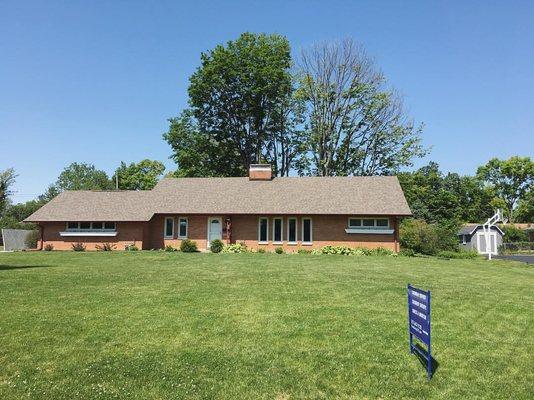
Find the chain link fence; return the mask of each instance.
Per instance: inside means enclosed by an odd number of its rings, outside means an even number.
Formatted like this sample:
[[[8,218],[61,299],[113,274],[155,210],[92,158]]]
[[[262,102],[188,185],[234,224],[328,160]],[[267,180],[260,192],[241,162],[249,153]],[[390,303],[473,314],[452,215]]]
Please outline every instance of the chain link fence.
[[[529,253],[534,253],[534,242],[513,242],[509,243],[503,243],[499,249],[501,254],[506,254]]]

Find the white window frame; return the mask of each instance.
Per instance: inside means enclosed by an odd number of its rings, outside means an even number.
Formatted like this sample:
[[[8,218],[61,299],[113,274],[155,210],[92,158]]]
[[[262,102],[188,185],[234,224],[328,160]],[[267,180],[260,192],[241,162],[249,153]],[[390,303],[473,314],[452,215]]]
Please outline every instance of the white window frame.
[[[287,220],[287,240],[288,245],[296,245],[298,241],[298,221],[296,217],[289,217]],[[295,221],[295,239],[294,241],[290,241],[290,221],[293,221],[291,220]]]
[[[96,221],[92,222],[84,221],[67,221],[65,227],[65,232],[85,232],[89,233],[94,232],[116,232],[116,223],[113,221]],[[106,229],[103,225],[107,222],[112,222],[115,226],[111,229]],[[81,224],[81,222],[88,223],[90,227],[87,229],[82,229],[80,228]],[[100,223],[102,224],[102,228],[93,228],[93,223],[95,222]],[[77,226],[77,228],[69,228],[69,223],[75,223]]]
[[[350,216],[347,220],[347,227],[345,230],[346,233],[351,234],[393,234],[394,230],[391,226],[391,221],[389,217],[376,217],[354,216]],[[377,226],[377,220],[383,220],[387,220],[388,224],[387,226]],[[350,226],[350,220],[360,220],[360,226]],[[373,220],[373,226],[364,226],[363,220]]]
[[[164,222],[164,239],[174,239],[175,225],[174,217],[165,217]],[[171,235],[167,235],[167,222],[168,220],[172,220],[172,233]]]
[[[184,239],[188,238],[188,218],[186,217],[179,217],[178,220],[178,224],[177,235],[178,239]],[[186,224],[186,229],[185,236],[181,235],[180,234],[180,230],[181,226],[180,224],[182,220],[185,220]]]
[[[258,220],[258,244],[268,244],[269,240],[269,218],[267,217],[259,217]],[[266,232],[266,240],[264,241],[261,240],[261,222],[262,220],[266,220],[267,221]]]
[[[272,238],[273,240],[273,244],[283,244],[283,218],[279,217],[277,217],[272,219],[273,223],[272,224],[273,234]],[[276,222],[274,222],[278,220],[281,222],[280,231],[280,237],[281,237],[280,241],[275,241],[275,232]]]
[[[105,236],[110,237],[117,236],[117,226],[116,222],[112,221],[102,221],[103,227],[101,228],[93,228],[93,222],[89,222],[90,229],[80,229],[81,222],[77,221],[68,221],[65,225],[65,231],[59,232],[60,236],[65,237],[72,237],[81,236],[79,237],[88,236],[95,236],[93,237],[101,236]],[[108,229],[104,228],[105,222],[112,222],[114,226],[113,229]],[[69,228],[69,223],[75,223],[78,228]],[[82,221],[86,223],[88,221]],[[97,222],[101,221],[94,221]]]
[[[301,223],[301,239],[302,245],[312,245],[313,243],[313,221],[311,217],[303,217]],[[309,241],[305,241],[304,238],[304,221],[305,221],[308,220],[310,221],[310,239]]]
[[[347,225],[349,229],[390,229],[390,219],[386,217],[349,217],[347,221]],[[350,224],[350,220],[355,220],[353,219],[360,220],[361,222],[360,226],[351,226]],[[377,220],[381,220],[383,219],[388,221],[388,222],[387,226],[378,226],[377,224]],[[363,220],[373,220],[373,226],[364,226],[363,224]]]

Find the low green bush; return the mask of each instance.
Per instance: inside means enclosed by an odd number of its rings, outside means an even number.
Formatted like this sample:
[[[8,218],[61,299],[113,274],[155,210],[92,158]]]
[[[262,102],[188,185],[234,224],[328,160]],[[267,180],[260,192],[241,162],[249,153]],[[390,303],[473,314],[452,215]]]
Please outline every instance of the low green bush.
[[[165,252],[172,252],[176,251],[176,249],[170,245],[166,245],[164,249]]]
[[[298,255],[299,254],[311,254],[312,252],[313,251],[306,249],[301,249],[303,248],[297,250]]]
[[[139,249],[136,245],[132,244],[125,246],[125,251],[139,251]]]
[[[53,246],[52,244],[48,244],[44,246],[44,251],[52,251],[54,247]]]
[[[389,249],[381,247],[377,247],[379,248],[372,249],[370,255],[385,256],[394,256],[396,253],[393,251]]]
[[[101,244],[103,245],[95,245],[95,249],[98,251],[112,251],[116,248],[116,244],[107,242],[103,243]]]
[[[196,242],[189,239],[183,239],[180,245],[180,250],[185,253],[199,252],[198,251],[197,243]]]
[[[72,250],[76,252],[82,252],[86,250],[86,247],[84,243],[78,242],[79,243],[74,243],[70,246],[72,246]]]
[[[414,250],[412,249],[402,249],[399,251],[399,255],[401,256],[408,257],[415,257],[416,254]]]
[[[456,252],[452,251],[442,251],[437,254],[437,256],[441,258],[454,259],[471,259],[476,258],[480,255],[475,251],[460,251]]]
[[[245,253],[249,252],[248,248],[247,247],[244,243],[234,243],[236,244],[232,244],[224,246],[222,253]]]
[[[257,251],[257,253],[265,254],[266,253],[266,249],[264,248],[259,248]]]
[[[453,222],[438,224],[430,224],[423,220],[410,218],[405,220],[400,224],[399,235],[399,240],[402,248],[412,250],[416,253],[428,255],[435,255],[441,251],[459,251],[457,232],[457,227]]]
[[[518,228],[513,225],[504,225],[500,227],[504,233],[503,239],[504,243],[527,242],[529,237],[525,231]]]
[[[336,246],[328,245],[319,249],[315,249],[311,252],[314,254],[322,254],[343,255],[355,255],[357,249],[346,246]]]
[[[278,254],[284,254],[284,249],[281,247],[276,247],[275,249],[275,253]]]
[[[29,249],[33,249],[37,248],[37,243],[39,239],[39,232],[36,230],[32,230],[27,236],[25,240],[25,244]]]
[[[221,240],[217,239],[214,239],[210,244],[210,249],[212,253],[219,253],[223,250],[224,246],[224,244]]]

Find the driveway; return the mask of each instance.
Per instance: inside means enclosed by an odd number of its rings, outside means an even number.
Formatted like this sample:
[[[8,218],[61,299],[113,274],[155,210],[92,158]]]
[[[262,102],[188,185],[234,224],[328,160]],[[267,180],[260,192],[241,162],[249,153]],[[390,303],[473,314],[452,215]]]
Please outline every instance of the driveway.
[[[534,255],[500,255],[496,256],[491,257],[497,259],[502,259],[518,261],[523,262],[530,264],[534,264]]]

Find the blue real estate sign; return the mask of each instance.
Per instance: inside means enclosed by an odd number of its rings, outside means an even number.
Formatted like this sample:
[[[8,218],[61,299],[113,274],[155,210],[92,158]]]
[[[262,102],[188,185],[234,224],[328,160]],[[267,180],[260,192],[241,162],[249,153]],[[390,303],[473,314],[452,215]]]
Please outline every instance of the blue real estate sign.
[[[414,287],[408,284],[408,324],[410,348],[410,353],[417,353],[426,360],[427,372],[428,378],[430,379],[432,372],[431,341],[431,321],[430,317],[431,307],[431,298],[430,291],[425,291]],[[424,344],[426,348],[414,344],[414,337]]]

